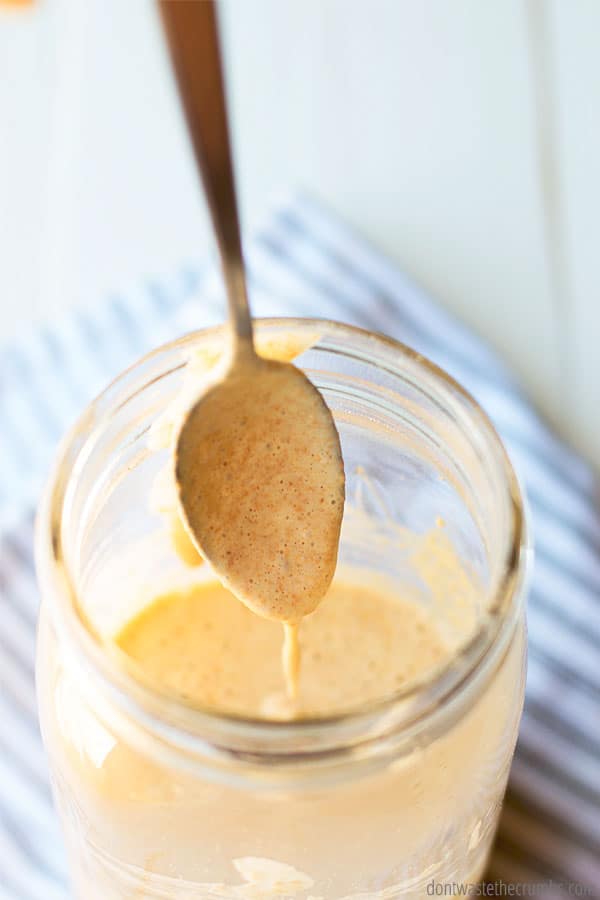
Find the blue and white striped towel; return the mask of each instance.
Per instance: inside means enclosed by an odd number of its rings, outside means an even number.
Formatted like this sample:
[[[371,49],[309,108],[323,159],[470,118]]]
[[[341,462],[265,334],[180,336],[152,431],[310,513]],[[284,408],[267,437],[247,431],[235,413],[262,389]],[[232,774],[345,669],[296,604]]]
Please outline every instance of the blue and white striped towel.
[[[440,364],[468,388],[490,414],[507,445],[525,483],[534,520],[537,560],[529,603],[530,657],[525,714],[490,876],[510,882],[555,882],[537,890],[539,897],[600,896],[600,518],[598,484],[591,469],[555,437],[525,400],[514,380],[493,353],[388,262],[304,196],[282,202],[247,249],[254,313],[319,316],[342,320],[396,336]],[[4,347],[0,359],[0,826],[0,900],[64,900],[67,896],[63,855],[52,808],[36,715],[33,666],[35,622],[38,600],[32,564],[31,537],[34,506],[59,437],[81,409],[109,379],[146,350],[185,331],[223,319],[224,309],[218,276],[190,265],[167,283],[151,282],[128,296],[113,296],[101,309],[77,311],[64,320]]]

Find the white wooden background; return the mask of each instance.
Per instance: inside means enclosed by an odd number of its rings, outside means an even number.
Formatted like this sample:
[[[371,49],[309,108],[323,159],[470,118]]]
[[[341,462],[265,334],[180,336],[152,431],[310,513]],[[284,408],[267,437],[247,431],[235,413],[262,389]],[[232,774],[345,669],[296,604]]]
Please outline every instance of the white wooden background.
[[[309,188],[377,244],[505,355],[547,416],[596,463],[600,463],[600,259],[597,214],[600,203],[600,2],[589,0],[220,0],[226,45],[239,178],[245,223],[250,227],[277,188],[294,183]],[[75,303],[95,303],[112,290],[148,274],[168,272],[183,260],[203,255],[209,245],[206,215],[187,148],[151,0],[41,0],[25,12],[0,8],[0,338]]]

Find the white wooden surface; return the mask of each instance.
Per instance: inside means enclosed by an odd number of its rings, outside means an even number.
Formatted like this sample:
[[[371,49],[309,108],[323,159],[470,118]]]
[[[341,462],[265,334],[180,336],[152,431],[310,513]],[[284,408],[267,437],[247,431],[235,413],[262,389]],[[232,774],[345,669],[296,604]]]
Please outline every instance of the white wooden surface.
[[[322,198],[496,346],[512,364],[541,408],[572,442],[600,462],[600,353],[600,257],[596,248],[596,211],[600,202],[599,63],[600,4],[593,0],[422,0],[221,0],[241,197],[246,225],[260,217],[270,197],[281,185],[300,184]],[[151,0],[42,0],[28,13],[0,10],[0,337],[75,303],[91,303],[146,274],[168,272],[184,260],[201,256],[209,246],[206,215],[196,182]]]

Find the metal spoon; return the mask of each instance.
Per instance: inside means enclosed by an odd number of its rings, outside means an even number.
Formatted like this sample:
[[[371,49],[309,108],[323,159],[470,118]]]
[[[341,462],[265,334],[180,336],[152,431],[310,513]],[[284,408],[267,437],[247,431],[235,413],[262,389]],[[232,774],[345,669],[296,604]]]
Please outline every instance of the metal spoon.
[[[333,418],[321,395],[301,371],[291,364],[263,359],[255,353],[239,230],[215,9],[213,1],[160,0],[160,6],[196,157],[208,202],[219,249],[229,308],[230,344],[226,363],[216,381],[197,400],[183,420],[177,438],[174,459],[180,514],[193,542],[221,580],[255,612],[293,625],[315,608],[330,584],[335,567],[344,500],[344,473],[339,438]]]

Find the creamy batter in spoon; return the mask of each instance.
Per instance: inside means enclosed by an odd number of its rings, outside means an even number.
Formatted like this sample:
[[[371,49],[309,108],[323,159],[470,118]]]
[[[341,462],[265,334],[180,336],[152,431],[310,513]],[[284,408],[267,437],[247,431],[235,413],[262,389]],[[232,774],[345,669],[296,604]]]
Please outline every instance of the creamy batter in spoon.
[[[314,610],[329,587],[335,568],[344,501],[344,473],[339,438],[331,413],[312,383],[292,364],[263,359],[255,353],[246,288],[234,186],[214,2],[191,2],[161,0],[160,4],[189,127],[207,198],[219,247],[228,300],[231,340],[228,355],[217,377],[186,414],[177,437],[174,462],[180,513],[192,540],[225,585],[255,613],[286,624],[284,657],[291,693],[295,688],[298,659],[297,626],[303,617]]]

